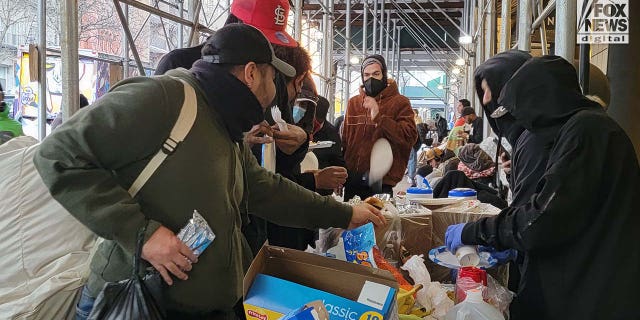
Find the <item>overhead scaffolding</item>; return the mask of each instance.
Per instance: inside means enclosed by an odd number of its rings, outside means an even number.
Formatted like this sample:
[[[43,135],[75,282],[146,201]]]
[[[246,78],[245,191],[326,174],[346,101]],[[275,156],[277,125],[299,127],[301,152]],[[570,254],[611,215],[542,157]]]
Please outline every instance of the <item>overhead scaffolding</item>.
[[[376,53],[386,58],[390,76],[401,82],[413,78],[414,74],[428,70],[440,70],[445,76],[443,86],[444,95],[438,96],[448,108],[454,101],[447,98],[467,98],[477,107],[473,79],[474,68],[499,51],[506,51],[515,43],[519,49],[527,51],[534,50],[535,54],[555,53],[571,60],[575,57],[576,5],[573,0],[408,0],[402,1],[374,0],[292,0],[291,33],[315,55],[320,93],[326,96],[332,105],[340,102],[339,112],[343,112],[349,97],[357,92],[361,78],[355,76],[359,68],[355,68],[367,54]],[[165,37],[167,50],[199,44],[205,34],[213,34],[229,11],[231,0],[152,0],[148,2],[136,0],[112,0],[122,26],[123,38],[121,51],[125,77],[129,77],[129,53],[133,56],[138,74],[144,74],[154,67],[143,60],[136,44],[140,31],[134,36],[131,31],[130,9],[156,16],[160,23],[159,35]],[[75,102],[78,89],[68,85],[70,93],[64,95]],[[70,57],[65,51],[78,51],[76,46],[62,45],[62,56]],[[179,25],[178,31],[171,34],[166,27],[167,23]],[[75,112],[74,105],[65,102],[70,116]],[[70,66],[63,74],[74,75]],[[67,30],[71,24],[65,22],[62,30]],[[60,5],[78,2],[64,0]],[[336,86],[340,91],[336,101]],[[75,16],[67,15],[68,20]],[[470,43],[465,40],[471,36]],[[168,36],[176,39],[169,41]],[[185,26],[189,33],[185,34]]]

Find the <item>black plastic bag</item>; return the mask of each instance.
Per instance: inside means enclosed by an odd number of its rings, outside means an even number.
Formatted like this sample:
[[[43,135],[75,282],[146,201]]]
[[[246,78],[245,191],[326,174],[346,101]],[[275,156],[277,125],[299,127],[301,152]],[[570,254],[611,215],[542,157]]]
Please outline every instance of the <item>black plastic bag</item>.
[[[140,265],[142,247],[144,239],[145,226],[138,234],[136,251],[133,261],[134,268],[131,278],[123,281],[112,283],[106,283],[103,289],[97,297],[92,311],[87,320],[108,320],[125,319],[148,320],[155,320],[164,319],[166,314],[160,303],[161,278],[157,272],[148,275],[143,279],[139,276],[138,272]]]

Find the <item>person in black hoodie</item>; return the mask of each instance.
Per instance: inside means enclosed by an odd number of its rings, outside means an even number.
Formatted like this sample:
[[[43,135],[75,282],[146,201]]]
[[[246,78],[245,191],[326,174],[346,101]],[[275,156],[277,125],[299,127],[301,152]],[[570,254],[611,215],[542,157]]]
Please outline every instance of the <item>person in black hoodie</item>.
[[[324,141],[331,141],[335,143],[330,147],[326,148],[313,149],[312,151],[318,159],[319,169],[331,168],[330,170],[320,171],[317,173],[333,176],[334,183],[339,182],[343,185],[346,178],[346,166],[342,152],[341,139],[336,129],[326,118],[330,105],[329,101],[325,98],[319,95],[318,100],[318,104],[316,109],[314,125],[313,140],[317,142]],[[332,195],[334,187],[330,189],[317,188],[317,192],[322,195]]]
[[[534,134],[544,132],[555,136],[545,171],[541,176],[534,194],[526,203],[506,208],[497,217],[483,218],[475,222],[450,226],[445,236],[448,248],[453,251],[462,245],[485,245],[501,250],[512,248],[526,254],[524,265],[525,269],[516,301],[519,306],[511,319],[640,319],[640,310],[637,306],[637,289],[640,285],[640,253],[634,246],[640,218],[634,207],[635,201],[640,195],[636,188],[640,181],[640,171],[635,152],[629,138],[616,122],[607,116],[601,106],[582,95],[575,70],[568,61],[556,56],[529,59],[505,85],[498,101],[500,105],[492,114],[493,118],[513,117],[515,123]]]

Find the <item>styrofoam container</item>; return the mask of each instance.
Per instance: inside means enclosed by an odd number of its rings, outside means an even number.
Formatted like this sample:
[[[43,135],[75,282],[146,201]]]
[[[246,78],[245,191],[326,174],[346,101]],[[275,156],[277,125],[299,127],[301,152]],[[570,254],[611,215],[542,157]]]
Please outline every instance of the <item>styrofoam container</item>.
[[[477,194],[476,190],[469,188],[457,188],[449,191],[448,196],[450,198],[454,198],[468,200],[477,200]]]
[[[409,200],[433,199],[433,190],[431,189],[425,188],[411,187],[407,189],[406,194],[406,198]]]

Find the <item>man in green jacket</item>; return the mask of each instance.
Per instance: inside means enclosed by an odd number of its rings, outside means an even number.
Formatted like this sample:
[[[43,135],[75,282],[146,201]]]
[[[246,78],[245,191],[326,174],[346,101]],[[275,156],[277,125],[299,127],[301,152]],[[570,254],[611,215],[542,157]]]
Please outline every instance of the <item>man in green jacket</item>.
[[[0,86],[0,144],[1,144],[15,137],[19,136],[24,135],[23,132],[21,123],[13,119],[9,118],[9,108],[4,101],[4,94],[1,84]]]
[[[234,317],[233,308],[242,296],[242,278],[253,256],[240,229],[247,220],[247,212],[259,212],[264,218],[282,225],[307,228],[354,227],[371,221],[379,225],[384,223],[380,212],[365,204],[352,207],[318,195],[260,167],[248,147],[242,144],[243,134],[262,121],[265,107],[269,106],[275,96],[274,69],[291,74],[294,69],[276,58],[268,41],[258,30],[248,25],[234,24],[223,27],[203,47],[203,59],[196,62],[190,70],[179,69],[169,72],[168,76],[131,78],[119,83],[93,105],[80,111],[44,141],[34,161],[53,197],[81,222],[106,240],[100,246],[91,263],[91,273],[80,304],[78,316],[91,312],[92,302],[85,306],[85,297],[95,298],[106,282],[118,281],[130,277],[136,234],[149,220],[141,256],[161,273],[166,283],[163,303],[171,319],[217,319]],[[184,99],[183,84],[175,78],[183,80],[195,89],[198,103],[197,117],[190,132],[174,153],[167,158],[135,197],[131,198],[127,190],[149,160],[161,147],[177,118]],[[197,258],[175,235],[188,221],[194,209],[206,219],[216,236],[211,245]]]

